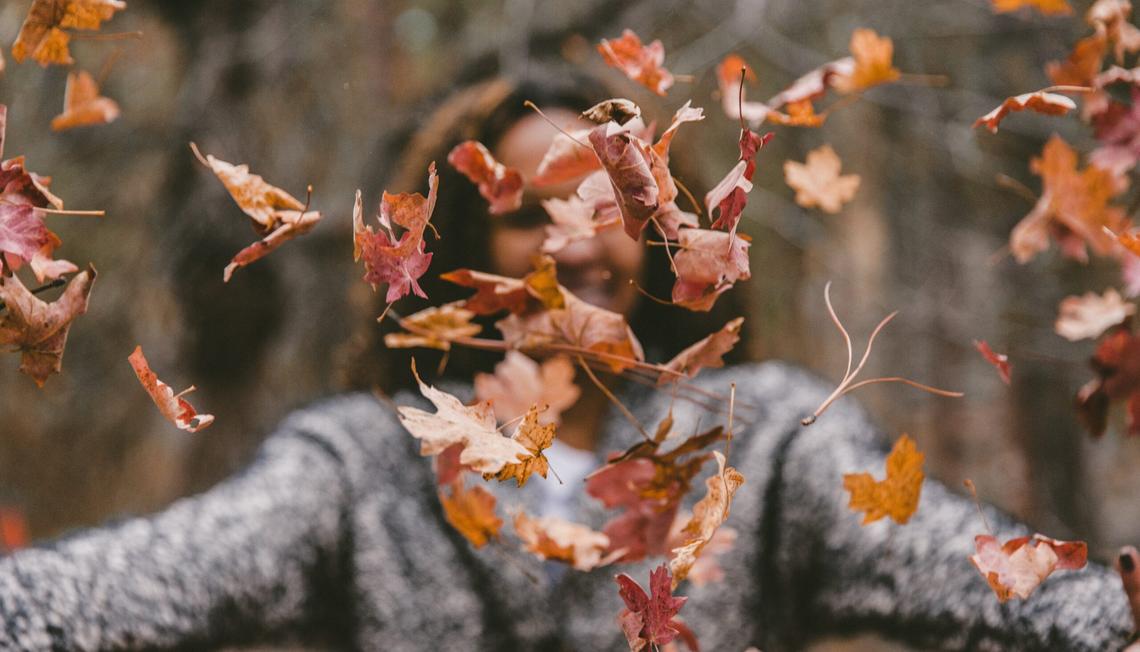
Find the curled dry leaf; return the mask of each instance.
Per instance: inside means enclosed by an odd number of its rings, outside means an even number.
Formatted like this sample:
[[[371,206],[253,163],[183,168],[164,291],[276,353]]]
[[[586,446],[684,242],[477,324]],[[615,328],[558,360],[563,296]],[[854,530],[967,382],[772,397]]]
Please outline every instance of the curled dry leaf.
[[[713,452],[718,465],[718,472],[706,480],[707,494],[694,505],[692,518],[681,532],[685,537],[684,544],[671,550],[672,554],[669,564],[669,569],[673,577],[671,586],[675,589],[680,582],[685,580],[705,548],[711,543],[717,530],[728,518],[734,493],[744,484],[744,476],[732,467],[727,467],[725,456],[718,451]]]
[[[659,385],[685,377],[694,378],[701,368],[719,368],[724,366],[723,356],[730,351],[740,341],[740,332],[744,321],[744,317],[736,317],[719,330],[683,350],[664,365],[671,373],[662,373],[658,381]]]
[[[433,161],[428,168],[429,193],[426,198],[418,193],[383,193],[378,218],[381,228],[375,231],[364,223],[361,193],[357,191],[353,217],[354,223],[354,260],[364,259],[366,273],[363,278],[375,289],[382,283],[389,284],[385,300],[390,303],[411,293],[428,298],[417,281],[427,270],[433,255],[426,252],[423,236],[433,213],[437,197],[438,179]],[[398,239],[395,234],[396,225],[406,230]]]
[[[607,64],[621,71],[627,76],[659,95],[664,96],[674,82],[673,75],[663,67],[665,54],[663,45],[658,39],[644,46],[637,34],[626,28],[619,39],[603,39],[596,48]]]
[[[160,380],[151,369],[143,353],[141,346],[137,346],[128,360],[139,381],[164,417],[178,428],[192,433],[200,431],[213,423],[214,415],[197,413],[193,406],[182,397],[196,389],[192,386],[176,394],[170,386]]]
[[[542,559],[553,560],[568,563],[576,570],[585,572],[612,563],[612,554],[608,558],[604,553],[609,547],[609,538],[604,534],[581,524],[550,516],[533,518],[520,511],[514,518],[514,527],[517,534],[522,541],[524,549]]]
[[[516,169],[507,167],[496,161],[489,150],[482,144],[472,139],[456,145],[449,153],[447,158],[448,162],[477,186],[480,193],[489,203],[489,212],[493,215],[499,215],[515,211],[521,206],[523,191],[523,180],[520,172]]]
[[[1023,8],[1032,8],[1044,15],[1069,15],[1074,12],[1067,0],[991,0],[994,13],[1009,13],[1017,11]]]
[[[66,86],[63,112],[52,120],[51,127],[56,132],[78,127],[107,124],[117,119],[120,114],[119,106],[115,101],[100,95],[98,85],[87,71],[69,72]]]
[[[735,234],[743,210],[747,202],[747,195],[752,188],[752,180],[756,168],[755,157],[758,152],[774,135],[770,132],[761,135],[746,129],[742,129],[738,143],[740,154],[738,162],[720,182],[705,195],[705,203],[710,217],[716,215],[716,218],[711,225],[713,229],[721,229]]]
[[[116,12],[126,8],[125,2],[118,0],[34,0],[12,47],[13,58],[20,63],[29,57],[44,66],[52,64],[69,65],[74,62],[69,52],[70,34],[66,29],[85,30],[99,30],[103,22],[110,20]]]
[[[992,535],[979,535],[975,537],[976,554],[970,556],[970,560],[979,570],[1001,602],[1014,598],[1026,599],[1054,570],[1076,570],[1084,567],[1087,562],[1087,546],[1084,542],[1056,540],[1036,533],[1031,537],[1026,536],[1012,539],[1002,544]]]
[[[400,326],[410,332],[400,333],[389,333],[384,336],[384,344],[390,348],[403,348],[422,347],[450,351],[452,340],[475,336],[482,330],[482,326],[471,322],[475,313],[460,306],[457,301],[436,307],[432,306],[399,320]]]
[[[993,133],[997,133],[999,124],[1009,113],[1029,110],[1048,115],[1066,115],[1069,111],[1077,109],[1074,101],[1066,96],[1042,90],[1006,98],[999,106],[976,120],[973,124],[974,129],[983,124]]]
[[[917,509],[924,476],[922,469],[924,454],[918,451],[914,441],[905,433],[896,442],[886,460],[886,478],[878,482],[868,473],[844,474],[844,487],[851,495],[849,506],[850,510],[865,512],[862,524],[866,525],[887,516],[900,524],[906,524]]]
[[[1111,402],[1123,400],[1127,402],[1126,423],[1129,436],[1140,435],[1140,339],[1132,334],[1127,325],[1111,328],[1101,340],[1090,362],[1096,375],[1077,392],[1076,401],[1078,417],[1094,437],[1102,436],[1107,426],[1107,413]]]
[[[599,103],[582,112],[579,116],[597,124],[602,124],[612,121],[621,125],[641,116],[641,110],[639,106],[630,100],[622,98],[612,98]]]
[[[247,165],[234,165],[209,155],[203,156],[195,144],[191,142],[190,146],[196,158],[217,176],[238,206],[251,219],[253,227],[261,239],[238,252],[224,270],[223,279],[228,282],[237,268],[246,266],[260,259],[286,242],[311,230],[321,218],[320,211],[308,211],[307,206],[285,191],[269,184],[259,175],[251,174]]]
[[[539,415],[540,422],[559,424],[561,413],[576,403],[580,395],[580,388],[573,383],[576,368],[567,356],[556,356],[545,360],[540,364],[522,353],[513,350],[507,352],[504,360],[496,365],[494,374],[477,373],[474,380],[475,393],[478,400],[491,402],[499,422],[508,422],[527,413],[532,405],[544,405],[548,408]]]
[[[1095,339],[1112,327],[1120,324],[1136,313],[1136,304],[1125,301],[1115,289],[1110,288],[1101,296],[1091,291],[1081,296],[1068,296],[1060,303],[1058,317],[1055,324],[1057,334],[1071,341],[1078,341],[1082,339]]]
[[[679,251],[673,255],[677,278],[672,290],[672,300],[676,304],[695,311],[707,311],[711,309],[717,297],[732,287],[736,281],[750,279],[748,252],[750,244],[744,236],[718,231],[691,228],[680,230],[678,239]]]
[[[1041,157],[1031,160],[1031,170],[1043,178],[1043,191],[1036,205],[1011,231],[1010,249],[1018,263],[1029,262],[1037,253],[1048,249],[1050,237],[1057,241],[1063,255],[1082,261],[1088,260],[1088,247],[1101,256],[1113,253],[1116,240],[1106,230],[1121,232],[1128,222],[1122,208],[1110,204],[1112,197],[1117,194],[1111,174],[1093,165],[1078,171],[1078,154],[1056,134],[1045,144]]]
[[[1008,356],[1004,354],[999,354],[994,351],[986,341],[974,340],[974,346],[987,362],[991,364],[997,370],[1000,377],[1005,384],[1009,385],[1011,381],[1011,367]]]
[[[672,579],[666,566],[662,564],[651,572],[649,595],[632,577],[624,573],[615,576],[625,608],[618,616],[618,621],[626,637],[631,651],[643,650],[647,645],[655,647],[669,643],[680,636],[693,651],[697,649],[695,638],[687,626],[674,618],[688,598],[672,596]]]
[[[611,122],[594,128],[590,131],[588,139],[610,180],[620,213],[625,232],[633,239],[637,240],[651,217],[655,214],[659,206],[659,186],[651,168],[650,148],[626,128]]]
[[[458,477],[450,484],[450,494],[440,489],[439,496],[446,521],[450,524],[478,549],[493,539],[498,539],[503,521],[495,513],[496,499],[489,491],[478,485],[466,489],[462,477]]]
[[[860,184],[860,175],[840,175],[841,161],[831,146],[826,144],[809,152],[805,164],[789,160],[784,163],[785,182],[796,191],[795,202],[801,206],[807,208],[818,207],[825,212],[834,214],[839,212],[843,205],[852,199]]]
[[[21,353],[20,371],[29,376],[41,387],[52,374],[59,373],[69,329],[73,320],[86,312],[91,289],[96,276],[95,268],[89,267],[71,279],[61,296],[55,302],[47,303],[39,299],[24,286],[16,275],[0,279],[0,299],[7,309],[0,314],[0,347],[13,347]]]

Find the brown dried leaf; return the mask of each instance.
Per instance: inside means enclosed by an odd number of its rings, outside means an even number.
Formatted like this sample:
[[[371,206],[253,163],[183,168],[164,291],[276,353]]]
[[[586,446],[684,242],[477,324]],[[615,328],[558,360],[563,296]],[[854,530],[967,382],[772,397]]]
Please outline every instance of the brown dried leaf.
[[[1115,289],[1109,288],[1102,296],[1092,292],[1088,292],[1081,296],[1068,296],[1059,304],[1059,314],[1054,326],[1057,334],[1071,341],[1077,341],[1083,339],[1095,339],[1112,327],[1122,323],[1129,317],[1136,313],[1136,304],[1125,301]]]
[[[51,304],[40,300],[27,289],[15,275],[0,279],[0,300],[6,305],[6,311],[0,314],[0,346],[13,346],[22,353],[20,371],[31,377],[41,388],[51,375],[59,372],[69,329],[73,320],[86,312],[90,292],[96,276],[95,268],[89,266],[86,270],[72,278],[61,296]]]
[[[785,180],[796,191],[795,202],[803,207],[809,208],[817,206],[826,213],[837,214],[844,204],[850,201],[858,189],[861,180],[859,175],[840,175],[841,161],[831,146],[826,144],[809,152],[805,164],[789,160],[784,163]]]
[[[52,119],[51,128],[56,132],[78,127],[107,124],[117,119],[120,114],[119,106],[115,101],[100,95],[98,86],[89,73],[85,71],[68,73],[63,113]]]
[[[176,394],[169,385],[161,381],[151,369],[139,345],[128,358],[128,360],[141,384],[165,418],[180,429],[193,433],[202,430],[214,422],[214,415],[197,413],[191,404],[181,397],[195,390],[193,386]]]

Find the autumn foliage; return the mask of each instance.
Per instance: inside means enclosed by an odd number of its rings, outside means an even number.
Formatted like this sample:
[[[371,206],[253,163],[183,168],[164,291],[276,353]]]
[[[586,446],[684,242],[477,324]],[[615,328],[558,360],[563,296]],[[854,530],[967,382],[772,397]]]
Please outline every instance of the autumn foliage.
[[[780,170],[797,206],[836,217],[860,200],[860,162],[851,146],[824,144],[783,161],[773,160],[768,145],[780,133],[762,130],[815,129],[875,87],[909,80],[895,65],[893,39],[862,27],[851,34],[847,53],[808,70],[763,101],[746,97],[769,83],[739,55],[729,54],[707,71],[716,81],[720,108],[710,120],[702,108],[670,98],[692,75],[670,72],[661,40],[644,41],[633,29],[598,43],[594,57],[675,107],[664,130],[629,98],[608,98],[582,113],[583,128],[555,133],[532,178],[498,161],[487,144],[463,139],[443,160],[474,186],[482,199],[469,209],[507,220],[534,190],[569,183],[573,193],[540,201],[549,218],[529,272],[513,278],[484,269],[433,269],[433,240],[451,236],[432,224],[441,178],[434,161],[424,170],[426,195],[407,187],[383,192],[373,216],[363,192],[330,213],[345,226],[344,248],[363,269],[363,281],[382,296],[394,327],[382,339],[389,348],[482,349],[504,355],[493,372],[476,375],[472,404],[424,380],[414,363],[409,371],[432,410],[399,405],[398,420],[432,461],[443,518],[474,547],[515,545],[529,554],[582,572],[652,559],[648,592],[626,572],[614,577],[624,607],[615,617],[632,650],[654,649],[677,641],[698,650],[697,636],[679,615],[688,598],[673,594],[685,583],[721,579],[714,556],[730,552],[735,535],[728,524],[736,492],[757,490],[731,462],[736,387],[702,393],[688,382],[705,369],[718,368],[740,340],[745,317],[735,316],[667,361],[652,359],[624,315],[577,297],[559,277],[558,255],[574,244],[612,235],[665,251],[673,281],[668,297],[648,297],[677,311],[709,312],[725,294],[751,278],[756,174],[764,167]],[[1140,234],[1121,200],[1140,158],[1140,73],[1116,64],[1140,50],[1140,31],[1130,24],[1128,2],[1097,0],[1084,18],[1093,32],[1076,43],[1069,58],[1045,66],[1054,86],[1012,95],[974,122],[994,136],[1028,112],[1088,122],[1097,147],[1084,154],[1055,134],[1027,167],[1041,182],[1030,209],[1010,231],[1008,253],[1023,265],[1055,248],[1061,257],[1084,263],[1097,256],[1121,263],[1121,287],[1064,299],[1054,329],[1067,341],[1094,339],[1093,378],[1077,392],[1075,413],[1096,437],[1108,430],[1112,405],[1124,403],[1127,434],[1140,434],[1140,341],[1131,329],[1140,280]],[[69,329],[86,310],[97,273],[55,256],[63,244],[48,222],[70,212],[50,189],[51,179],[30,171],[23,155],[0,161],[0,345],[20,355],[20,370],[40,386],[60,371]],[[548,454],[587,381],[614,403],[642,434],[588,475],[580,489],[609,512],[600,530],[553,516],[501,512],[495,491],[556,480]],[[191,142],[192,156],[217,178],[255,235],[221,272],[227,283],[235,273],[318,228],[324,214],[296,196],[240,165],[203,153]],[[921,508],[925,455],[909,435],[902,434],[885,460],[885,469],[849,469],[834,481],[837,496],[847,491],[849,517],[866,527],[905,527]],[[1055,570],[1078,570],[1086,563],[1087,546],[1038,535],[1002,541],[979,533],[971,560],[1000,600],[1025,599]],[[76,33],[97,30],[127,6],[117,0],[34,0],[11,50],[14,61],[67,66],[75,64],[70,45]],[[714,421],[695,433],[674,432],[671,411],[651,433],[606,385],[620,378],[710,406]],[[736,135],[736,151],[716,166],[717,182],[693,195],[671,166],[671,148],[679,133],[718,128]],[[78,68],[69,71],[62,112],[51,121],[53,131],[104,125],[121,117],[120,105],[100,92],[101,80]],[[945,397],[962,395],[895,376],[859,380],[876,338],[896,312],[879,321],[857,363],[851,337],[832,306],[829,285],[823,301],[847,348],[847,367],[834,392],[801,424],[808,428],[840,397],[872,383],[899,383]],[[152,372],[140,345],[127,360],[163,417],[178,429],[196,433],[214,422]],[[430,273],[462,289],[461,299],[406,312],[398,303],[410,294],[432,302],[420,280]],[[1073,12],[1065,0],[992,0],[995,13],[1034,11],[1056,17]],[[1011,382],[1012,358],[979,339],[972,345],[1006,385]],[[0,105],[0,156],[7,110]],[[64,286],[52,302],[37,295]]]

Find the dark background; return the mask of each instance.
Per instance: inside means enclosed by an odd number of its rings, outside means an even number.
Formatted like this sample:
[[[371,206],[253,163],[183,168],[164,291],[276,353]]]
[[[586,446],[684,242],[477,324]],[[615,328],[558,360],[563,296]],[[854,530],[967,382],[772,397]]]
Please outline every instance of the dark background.
[[[50,216],[47,222],[65,241],[56,255],[100,269],[89,312],[73,327],[62,373],[41,390],[17,372],[18,356],[0,356],[0,502],[24,509],[36,538],[160,508],[176,498],[208,487],[243,465],[272,426],[290,410],[337,389],[344,342],[371,310],[371,293],[351,259],[351,206],[356,187],[375,198],[384,186],[388,140],[473,66],[521,73],[531,57],[561,57],[608,76],[592,44],[627,27],[664,43],[671,71],[692,76],[661,102],[630,82],[628,95],[661,121],[690,96],[711,117],[683,132],[678,144],[714,181],[734,163],[736,130],[714,99],[716,62],[731,50],[743,55],[760,74],[751,96],[764,98],[814,66],[846,54],[851,31],[867,26],[893,38],[902,71],[948,76],[945,87],[910,85],[876,89],[816,130],[781,129],[765,152],[741,229],[754,237],[749,324],[760,357],[794,360],[837,380],[846,356],[823,308],[823,284],[830,279],[837,308],[860,347],[871,327],[891,309],[902,310],[877,345],[868,374],[900,375],[968,393],[963,400],[937,398],[900,386],[879,386],[860,395],[889,433],[910,432],[926,453],[930,474],[954,486],[971,477],[982,495],[1055,537],[1085,539],[1102,559],[1120,544],[1140,542],[1139,441],[1123,439],[1118,413],[1106,437],[1092,442],[1075,421],[1070,399],[1087,377],[1092,342],[1069,343],[1051,330],[1062,297],[1119,284],[1115,263],[1076,264],[1050,252],[1021,267],[1002,251],[1009,233],[1031,204],[994,182],[1001,172],[1039,189],[1027,163],[1054,130],[1087,153],[1092,133],[1076,119],[1014,115],[997,135],[971,129],[971,122],[1007,96],[1048,86],[1043,64],[1063,57],[1088,29],[1080,15],[1047,19],[1031,13],[995,17],[984,0],[791,0],[366,2],[362,0],[135,1],[102,31],[143,31],[140,41],[75,43],[79,66],[96,72],[121,47],[103,90],[122,105],[123,117],[111,125],[54,135],[47,126],[61,108],[66,70],[9,62],[0,97],[10,108],[6,156],[25,154],[31,170],[54,177],[53,189],[73,209],[107,209],[105,219]],[[309,182],[324,219],[315,231],[221,283],[221,271],[233,253],[253,239],[247,221],[212,175],[193,161],[187,142],[227,161],[249,163],[256,173],[302,198]],[[783,180],[782,163],[826,142],[863,181],[855,200],[836,216],[800,209]],[[160,377],[179,388],[196,383],[195,406],[218,417],[211,429],[191,436],[166,424],[138,385],[125,358],[140,343]],[[1012,355],[1014,383],[1008,389],[971,346],[976,337]],[[6,2],[0,10],[0,42],[10,45],[26,12],[26,2]]]

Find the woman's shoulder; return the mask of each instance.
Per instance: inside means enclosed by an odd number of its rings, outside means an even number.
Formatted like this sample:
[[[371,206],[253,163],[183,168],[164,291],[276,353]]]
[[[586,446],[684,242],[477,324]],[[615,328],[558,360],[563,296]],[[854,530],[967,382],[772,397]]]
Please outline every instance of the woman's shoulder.
[[[407,436],[396,415],[396,405],[418,404],[421,399],[409,393],[402,392],[389,399],[363,390],[324,397],[294,411],[282,421],[266,445],[271,447],[277,442],[294,442],[300,439],[319,446],[339,461],[355,481],[376,477],[377,466],[405,464],[409,459],[417,458],[413,440]]]

